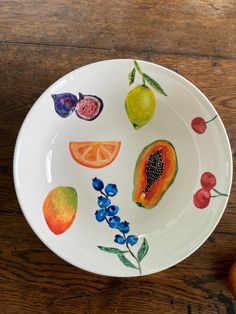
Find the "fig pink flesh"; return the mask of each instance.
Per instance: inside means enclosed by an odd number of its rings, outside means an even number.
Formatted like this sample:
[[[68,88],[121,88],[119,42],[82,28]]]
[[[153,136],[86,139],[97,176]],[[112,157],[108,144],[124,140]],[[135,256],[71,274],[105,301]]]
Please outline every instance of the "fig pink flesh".
[[[78,106],[77,109],[80,114],[84,116],[89,117],[95,115],[99,110],[99,106],[96,100],[91,97],[87,98],[86,97],[80,101]]]

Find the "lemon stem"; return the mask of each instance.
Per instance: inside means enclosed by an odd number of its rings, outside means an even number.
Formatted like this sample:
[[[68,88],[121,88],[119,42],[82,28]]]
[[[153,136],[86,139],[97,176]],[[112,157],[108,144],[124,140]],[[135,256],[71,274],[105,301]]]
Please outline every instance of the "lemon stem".
[[[143,73],[137,61],[135,60],[134,59],[134,64],[137,71],[141,76],[142,77],[143,85],[146,86],[145,81],[145,77],[144,79]]]

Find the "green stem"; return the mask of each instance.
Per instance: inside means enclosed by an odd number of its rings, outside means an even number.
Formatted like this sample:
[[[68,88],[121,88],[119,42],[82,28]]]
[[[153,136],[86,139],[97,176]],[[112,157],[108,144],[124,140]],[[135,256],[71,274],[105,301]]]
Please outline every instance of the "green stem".
[[[147,85],[145,83],[145,79],[143,75],[143,73],[137,61],[135,60],[134,59],[134,64],[137,71],[141,76],[142,77],[143,85]]]
[[[142,274],[141,267],[140,263],[138,259],[131,250],[127,242],[127,240],[126,242],[126,246],[129,251],[131,255],[136,261],[138,265],[139,274],[141,275]],[[123,232],[123,235],[125,239],[126,240],[126,238],[125,234]]]
[[[205,123],[209,123],[210,122],[217,118],[217,115],[215,116],[211,119],[205,122]]]
[[[213,189],[218,195],[219,196],[228,196],[228,194],[222,193],[217,190],[214,188]]]
[[[142,76],[143,86],[146,86],[144,76]]]

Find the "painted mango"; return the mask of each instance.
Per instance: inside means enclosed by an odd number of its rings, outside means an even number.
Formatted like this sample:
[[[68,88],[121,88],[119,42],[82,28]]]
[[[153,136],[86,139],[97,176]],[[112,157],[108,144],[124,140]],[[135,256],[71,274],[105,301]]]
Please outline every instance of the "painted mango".
[[[170,186],[173,183],[177,173],[178,168],[177,159],[176,153],[173,145],[169,142],[165,140],[157,140],[145,147],[140,154],[136,163],[134,174],[134,181],[133,200],[138,206],[150,209],[157,205],[157,204]]]
[[[47,224],[50,229],[53,233],[57,235],[62,233],[66,231],[70,227],[74,220],[76,214],[77,208],[78,199],[76,190],[71,187],[67,187],[59,186],[49,192],[43,204],[43,213]]]

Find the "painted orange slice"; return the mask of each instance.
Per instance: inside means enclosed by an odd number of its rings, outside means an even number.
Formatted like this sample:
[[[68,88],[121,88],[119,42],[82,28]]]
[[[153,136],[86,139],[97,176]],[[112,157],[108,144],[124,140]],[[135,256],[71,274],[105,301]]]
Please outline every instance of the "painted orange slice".
[[[120,149],[121,142],[117,141],[112,141],[108,142],[70,142],[69,145],[70,152],[74,160],[80,164],[86,167],[95,168],[100,168],[104,167],[108,165],[116,158],[118,153]]]

